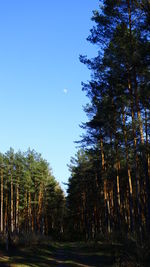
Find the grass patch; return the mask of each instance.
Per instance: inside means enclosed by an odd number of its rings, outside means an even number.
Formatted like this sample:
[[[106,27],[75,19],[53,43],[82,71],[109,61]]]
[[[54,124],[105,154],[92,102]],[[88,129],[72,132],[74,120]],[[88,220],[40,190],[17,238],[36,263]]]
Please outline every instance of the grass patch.
[[[114,265],[115,259],[114,254],[114,250],[113,245],[109,246],[99,243],[96,244],[92,243],[74,242],[76,243],[64,243],[52,242],[54,243],[41,244],[17,248],[11,250],[7,256],[3,250],[3,254],[0,260],[0,266],[21,267],[21,266],[26,267],[26,266],[35,267],[53,267],[57,266],[68,267],[95,267],[99,266],[104,267],[109,267]],[[6,265],[1,265],[4,264]]]

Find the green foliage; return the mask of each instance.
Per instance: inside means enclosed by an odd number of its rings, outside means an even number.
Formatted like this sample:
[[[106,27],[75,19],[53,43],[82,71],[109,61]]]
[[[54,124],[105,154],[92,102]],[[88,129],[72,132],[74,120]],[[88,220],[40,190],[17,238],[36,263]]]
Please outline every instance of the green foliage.
[[[76,236],[87,239],[96,238],[104,234],[109,235],[116,232],[138,236],[138,239],[144,240],[145,234],[150,232],[150,140],[150,123],[149,119],[150,115],[150,62],[149,58],[150,44],[150,29],[148,24],[150,5],[149,1],[108,1],[100,1],[100,6],[99,10],[94,11],[92,19],[95,25],[91,31],[88,41],[98,46],[98,53],[96,57],[89,59],[85,56],[80,56],[80,61],[88,67],[91,71],[91,80],[82,84],[90,103],[86,105],[84,109],[89,120],[81,126],[85,131],[80,142],[84,150],[78,153],[77,157],[72,161],[71,174],[69,181],[68,196],[67,200],[69,212],[71,219],[71,226]]]
[[[4,189],[3,193],[4,203],[3,217],[4,229],[6,233],[7,228],[11,229],[11,210],[13,205],[13,223],[15,231],[25,233],[29,233],[33,232],[43,234],[52,234],[53,231],[57,232],[57,235],[61,233],[63,226],[63,210],[65,203],[65,199],[64,194],[59,185],[56,181],[54,177],[47,161],[43,159],[41,155],[35,151],[30,149],[24,153],[20,152],[14,153],[14,150],[12,148],[4,154],[0,154],[0,164],[1,180],[3,177]],[[13,183],[13,186],[11,190],[11,183]]]

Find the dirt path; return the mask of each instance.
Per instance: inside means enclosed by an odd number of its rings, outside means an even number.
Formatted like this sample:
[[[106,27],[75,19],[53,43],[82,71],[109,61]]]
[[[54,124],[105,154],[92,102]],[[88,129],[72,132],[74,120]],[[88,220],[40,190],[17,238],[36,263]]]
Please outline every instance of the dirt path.
[[[42,245],[34,247],[18,249],[11,250],[8,255],[4,253],[0,253],[0,267],[28,267],[26,266],[33,267],[56,267],[54,266],[69,267],[112,267],[114,262],[114,256],[104,249],[101,250],[92,248],[78,247],[75,243],[75,245],[71,244],[66,246],[63,244],[57,244],[57,246],[46,245]]]

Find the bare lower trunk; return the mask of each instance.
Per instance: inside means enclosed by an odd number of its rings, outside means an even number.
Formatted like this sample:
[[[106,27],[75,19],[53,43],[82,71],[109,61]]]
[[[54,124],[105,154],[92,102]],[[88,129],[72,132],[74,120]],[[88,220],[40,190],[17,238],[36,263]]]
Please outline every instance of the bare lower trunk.
[[[110,232],[110,207],[108,195],[107,190],[107,182],[105,178],[104,180],[105,164],[105,157],[104,155],[103,140],[101,136],[100,141],[101,154],[102,168],[102,175],[104,182],[104,195],[105,211],[106,218],[107,224],[107,228],[109,234]]]
[[[1,170],[1,232],[3,232],[4,231],[3,226],[3,212],[4,200],[3,196],[4,198],[3,193],[3,170]]]
[[[17,181],[16,190],[16,229],[19,234],[19,185]]]
[[[31,230],[31,222],[32,224],[31,219],[32,219],[31,216],[31,192],[29,192],[28,195],[28,223],[29,233]]]
[[[6,191],[5,203],[5,207],[4,218],[4,226],[5,232],[8,231],[8,195]]]
[[[132,184],[131,171],[129,162],[129,158],[128,147],[127,135],[125,123],[125,115],[123,110],[123,131],[125,142],[126,156],[126,160],[127,170],[128,178],[129,194],[129,203],[130,219],[130,229],[132,233],[133,230],[133,188]]]
[[[13,196],[13,179],[11,174],[11,231],[13,234],[14,228],[14,216],[13,212],[14,208],[13,201],[14,201]]]
[[[38,225],[38,230],[40,231],[41,230],[42,216],[42,205],[43,197],[41,187],[40,189],[38,201],[38,208],[39,206],[38,213],[38,223],[37,221]]]

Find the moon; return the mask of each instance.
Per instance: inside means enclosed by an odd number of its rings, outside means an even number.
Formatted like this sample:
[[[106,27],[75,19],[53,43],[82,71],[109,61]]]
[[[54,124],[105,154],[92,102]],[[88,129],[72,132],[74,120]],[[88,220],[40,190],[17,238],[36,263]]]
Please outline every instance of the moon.
[[[67,91],[69,90],[65,89],[62,91],[66,94],[69,92]]]

